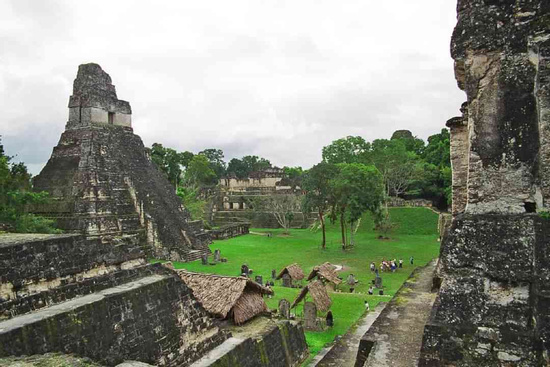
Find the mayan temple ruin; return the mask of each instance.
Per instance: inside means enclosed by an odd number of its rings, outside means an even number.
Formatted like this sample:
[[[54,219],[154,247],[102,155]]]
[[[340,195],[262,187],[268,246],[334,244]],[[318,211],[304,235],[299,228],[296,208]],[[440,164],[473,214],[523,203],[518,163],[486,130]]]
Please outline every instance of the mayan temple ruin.
[[[451,156],[453,171],[453,218],[451,228],[442,242],[439,273],[442,278],[441,287],[429,320],[425,328],[420,366],[550,366],[550,223],[536,212],[550,209],[550,2],[542,0],[498,1],[474,0],[458,0],[458,22],[452,38],[452,54],[458,86],[466,92],[467,102],[462,106],[463,116],[448,120],[451,131]]]
[[[209,251],[210,235],[203,230],[201,221],[193,222],[175,194],[175,190],[148,158],[142,140],[133,133],[131,122],[131,108],[129,103],[118,98],[110,77],[98,64],[80,64],[69,102],[69,117],[65,130],[45,167],[34,180],[34,186],[37,191],[47,191],[53,199],[52,203],[34,208],[35,212],[57,220],[59,227],[67,231],[84,233],[88,236],[95,236],[108,241],[115,237],[134,236],[150,257],[185,261],[197,259]]]
[[[126,365],[137,366],[226,366],[232,363],[244,366],[298,365],[309,355],[303,329],[296,321],[266,319],[267,309],[262,295],[274,293],[246,278],[223,277],[227,284],[238,284],[239,292],[233,287],[222,287],[225,296],[218,295],[211,276],[200,282],[201,289],[184,272],[175,270],[172,264],[148,263],[148,259],[154,256],[164,259],[191,260],[209,253],[210,235],[197,223],[191,221],[168,181],[150,162],[140,138],[132,133],[130,104],[118,99],[110,78],[97,64],[80,65],[69,105],[69,119],[66,129],[46,166],[35,180],[36,189],[48,191],[53,198],[52,202],[32,210],[56,219],[67,234],[4,233],[0,238],[0,365],[44,363],[53,366],[71,364],[74,359],[86,357],[84,365],[105,366]],[[199,298],[201,290],[213,294],[214,304],[227,311],[221,314],[212,310],[212,303]],[[254,318],[251,327],[231,328]],[[249,308],[252,299],[256,308]]]

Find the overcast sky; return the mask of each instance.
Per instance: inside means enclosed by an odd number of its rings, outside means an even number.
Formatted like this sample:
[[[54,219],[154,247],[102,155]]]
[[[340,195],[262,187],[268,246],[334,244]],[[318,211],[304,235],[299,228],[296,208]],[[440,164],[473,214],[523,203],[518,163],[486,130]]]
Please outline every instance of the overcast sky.
[[[72,1],[0,0],[0,132],[6,151],[27,164],[36,175],[48,159],[64,128],[68,114],[67,104],[79,63],[97,62],[110,74],[120,99],[129,101],[132,107],[134,130],[148,147],[155,142],[183,151],[197,152],[206,148],[221,148],[227,160],[245,155],[257,155],[270,159],[272,164],[309,167],[321,161],[321,148],[334,140],[349,135],[360,135],[366,139],[389,138],[395,129],[408,129],[422,139],[440,131],[447,119],[456,115],[465,96],[456,86],[449,50],[450,36],[456,21],[456,0],[343,0],[157,1]]]

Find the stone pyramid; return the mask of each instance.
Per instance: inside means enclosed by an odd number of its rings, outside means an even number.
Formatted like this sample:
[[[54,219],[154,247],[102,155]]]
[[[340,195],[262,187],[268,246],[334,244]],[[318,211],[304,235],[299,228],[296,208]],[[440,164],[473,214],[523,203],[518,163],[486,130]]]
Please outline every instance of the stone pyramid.
[[[183,207],[171,184],[150,160],[140,137],[134,134],[131,123],[131,108],[129,103],[118,99],[110,77],[98,64],[80,64],[69,102],[69,118],[65,130],[45,167],[34,181],[34,188],[38,191],[47,191],[53,199],[51,203],[33,208],[33,211],[56,220],[59,227],[67,231],[83,233],[90,237],[100,237],[106,244],[116,237],[125,236],[136,236],[148,256],[176,261],[187,261],[196,259],[209,251],[210,235],[204,231],[201,221],[191,221],[189,214]]]

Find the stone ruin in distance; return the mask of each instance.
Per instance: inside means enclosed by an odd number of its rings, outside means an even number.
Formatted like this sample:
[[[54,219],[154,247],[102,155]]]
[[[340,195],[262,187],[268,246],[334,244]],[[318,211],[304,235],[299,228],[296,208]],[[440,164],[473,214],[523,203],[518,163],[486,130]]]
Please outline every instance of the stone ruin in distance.
[[[538,212],[550,210],[550,2],[546,0],[458,0],[458,23],[454,32],[451,46],[458,86],[467,93],[467,101],[462,107],[463,116],[448,120],[451,131],[451,156],[453,171],[453,221],[441,247],[439,274],[443,280],[425,331],[419,366],[550,366],[550,220],[542,218]]]
[[[175,189],[149,159],[140,136],[134,135],[131,125],[131,108],[129,103],[118,98],[110,77],[98,64],[80,64],[69,102],[69,117],[65,130],[45,167],[34,180],[35,190],[49,192],[53,200],[50,204],[34,207],[33,211],[56,220],[60,228],[73,232],[80,232],[92,237],[98,237],[107,242],[116,237],[133,237],[150,257],[180,261],[196,260],[209,251],[210,235],[204,231],[200,221],[191,221],[189,214],[175,194]]]

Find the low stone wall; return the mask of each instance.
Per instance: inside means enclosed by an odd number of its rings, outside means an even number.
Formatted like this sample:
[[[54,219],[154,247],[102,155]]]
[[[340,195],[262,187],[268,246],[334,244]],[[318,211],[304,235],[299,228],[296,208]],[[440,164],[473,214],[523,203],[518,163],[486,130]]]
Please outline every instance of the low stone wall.
[[[166,269],[164,274],[151,275],[123,285],[85,296],[26,315],[20,316],[0,323],[0,357],[39,354],[51,352],[64,352],[88,357],[97,362],[111,366],[127,360],[134,360],[162,366],[177,366],[188,365],[224,341],[229,336],[227,332],[219,330],[217,324],[195,299],[184,283]]]
[[[215,229],[210,232],[213,240],[222,240],[244,235],[249,233],[250,223],[234,223],[236,224],[231,224],[223,226],[218,229]]]
[[[113,240],[108,244],[102,243],[100,239],[88,239],[80,235],[50,235],[28,234],[6,234],[0,236],[0,301],[6,301],[25,296],[75,281],[79,278],[90,278],[97,275],[106,273],[121,267],[132,267],[143,263],[144,254],[138,244],[133,237],[123,237]]]
[[[262,366],[267,367],[280,367],[298,366],[309,356],[308,348],[305,339],[305,335],[302,326],[298,323],[286,321],[274,323],[262,333],[240,340],[238,336],[228,340],[211,353],[195,363],[190,367],[258,367]]]
[[[402,198],[398,198],[392,197],[388,199],[388,203],[387,203],[389,207],[432,207],[433,205],[432,201],[424,199],[413,199],[407,200]]]
[[[273,215],[274,214],[263,212],[256,212],[252,210],[236,210],[232,211],[218,211],[213,214],[213,224],[217,226],[222,226],[238,222],[249,222],[252,228],[281,228],[279,224]],[[316,213],[307,214],[304,221],[304,213],[295,213],[293,221],[291,223],[291,228],[306,228],[313,223],[316,218]]]

